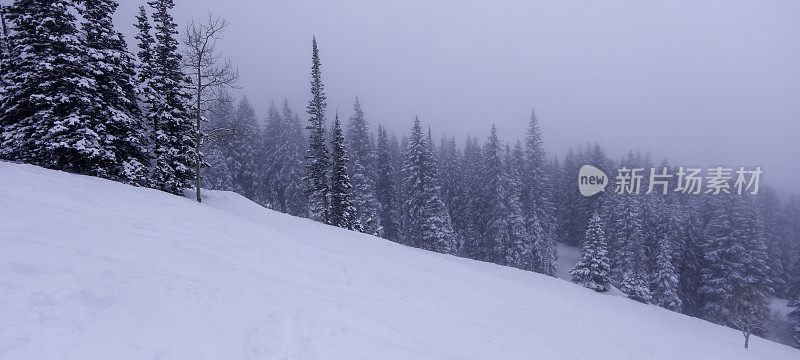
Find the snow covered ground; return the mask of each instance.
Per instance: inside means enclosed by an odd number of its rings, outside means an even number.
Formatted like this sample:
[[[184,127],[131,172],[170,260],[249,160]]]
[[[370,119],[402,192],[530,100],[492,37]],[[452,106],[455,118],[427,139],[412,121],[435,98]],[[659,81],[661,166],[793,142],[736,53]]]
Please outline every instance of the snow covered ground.
[[[599,294],[564,281],[514,269],[424,251],[266,210],[233,193],[207,191],[204,203],[88,177],[0,161],[0,359],[532,359],[799,359],[800,351],[760,338],[751,339],[751,350],[743,350],[740,332],[619,297]]]

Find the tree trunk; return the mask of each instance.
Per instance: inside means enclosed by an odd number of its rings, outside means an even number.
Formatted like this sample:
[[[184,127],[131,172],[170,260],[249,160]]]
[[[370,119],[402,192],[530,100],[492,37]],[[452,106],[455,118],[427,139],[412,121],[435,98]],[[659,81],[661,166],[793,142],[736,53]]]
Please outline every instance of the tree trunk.
[[[749,342],[750,332],[751,331],[748,330],[744,331],[744,335],[745,339],[744,348],[747,349],[749,348]]]
[[[197,108],[196,109],[196,146],[195,150],[196,160],[196,198],[197,202],[202,202],[200,186],[201,186],[201,163],[200,148],[202,139],[201,126],[201,113],[200,109],[201,101],[200,87],[201,75],[199,70],[197,75],[198,79],[198,85],[196,103]]]

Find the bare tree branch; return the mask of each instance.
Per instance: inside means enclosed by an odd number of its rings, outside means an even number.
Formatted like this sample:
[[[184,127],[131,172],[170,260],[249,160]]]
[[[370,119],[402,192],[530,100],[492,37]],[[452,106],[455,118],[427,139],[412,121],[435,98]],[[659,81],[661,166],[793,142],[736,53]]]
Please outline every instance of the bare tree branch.
[[[193,20],[186,26],[183,36],[184,51],[183,64],[186,73],[190,76],[191,82],[190,90],[195,98],[191,108],[196,118],[196,146],[195,150],[196,164],[196,200],[201,203],[200,189],[201,183],[200,169],[202,165],[200,149],[206,137],[214,136],[218,129],[214,129],[207,134],[203,133],[201,125],[204,120],[203,115],[220,102],[217,94],[229,88],[236,88],[236,82],[239,76],[238,69],[234,67],[228,58],[223,59],[222,54],[216,50],[217,41],[223,39],[223,34],[229,24],[226,19],[209,14],[205,22],[197,22]]]

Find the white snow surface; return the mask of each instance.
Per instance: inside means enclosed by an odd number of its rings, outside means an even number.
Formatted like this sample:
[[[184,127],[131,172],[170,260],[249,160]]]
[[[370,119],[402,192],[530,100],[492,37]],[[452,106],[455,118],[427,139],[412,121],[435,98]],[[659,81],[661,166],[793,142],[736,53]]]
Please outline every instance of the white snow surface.
[[[0,162],[0,359],[518,359],[799,359],[800,351],[760,338],[751,339],[751,349],[745,350],[740,332],[616,296],[599,294],[562,280],[490,264],[415,249],[372,237],[267,210],[232,192],[207,192],[203,204],[157,191],[24,165]]]

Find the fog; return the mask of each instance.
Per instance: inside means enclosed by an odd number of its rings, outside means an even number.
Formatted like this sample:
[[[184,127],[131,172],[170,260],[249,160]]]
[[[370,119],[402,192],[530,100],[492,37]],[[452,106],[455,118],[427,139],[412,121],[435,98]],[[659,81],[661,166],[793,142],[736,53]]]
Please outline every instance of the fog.
[[[600,143],[615,160],[628,150],[651,151],[656,162],[666,157],[673,164],[707,166],[722,164],[764,168],[762,181],[777,187],[782,193],[799,192],[795,180],[800,177],[800,23],[800,1],[723,1],[681,2],[601,1],[385,1],[363,0],[333,1],[177,0],[174,14],[179,25],[211,13],[229,18],[231,25],[219,46],[241,70],[239,97],[246,94],[263,117],[269,101],[287,99],[302,115],[309,96],[308,87],[312,35],[318,38],[328,99],[329,120],[336,109],[349,117],[354,97],[358,96],[372,125],[381,122],[398,133],[406,132],[416,114],[439,136],[446,133],[460,140],[470,134],[484,139],[492,122],[498,125],[501,136],[511,142],[522,136],[533,107],[541,122],[546,150],[562,157],[567,149],[590,141]],[[116,17],[118,29],[125,33],[130,46],[134,48],[134,15],[144,0],[122,0]]]

